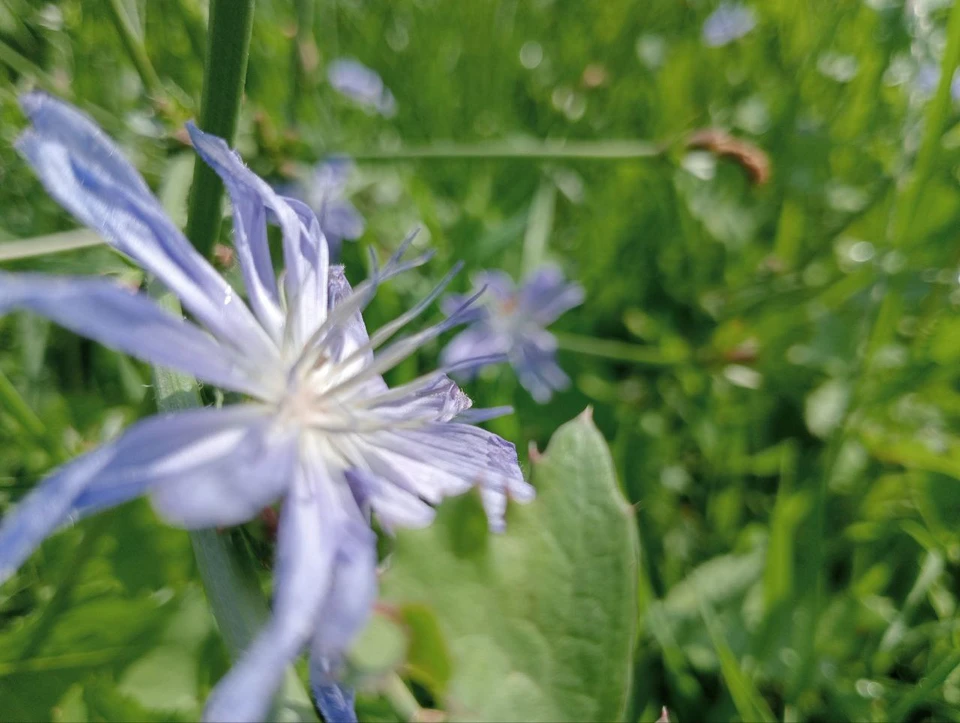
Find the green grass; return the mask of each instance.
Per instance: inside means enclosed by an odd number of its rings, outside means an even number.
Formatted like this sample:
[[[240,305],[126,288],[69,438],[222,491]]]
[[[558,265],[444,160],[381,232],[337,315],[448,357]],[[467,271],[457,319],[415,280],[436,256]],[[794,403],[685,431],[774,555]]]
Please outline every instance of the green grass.
[[[677,720],[960,720],[960,437],[960,286],[960,112],[945,83],[927,100],[902,76],[914,66],[911,30],[898,3],[774,0],[754,3],[761,21],[753,33],[725,48],[703,48],[699,29],[712,3],[666,1],[581,3],[540,0],[258,2],[237,144],[252,168],[275,181],[333,151],[359,156],[352,197],[369,222],[364,238],[344,250],[350,278],[361,278],[367,246],[385,254],[418,222],[438,256],[423,275],[400,278],[369,309],[374,327],[425,292],[456,259],[519,274],[542,259],[557,261],[587,289],[587,302],[557,323],[563,365],[575,383],[548,406],[537,406],[505,372],[482,378],[467,389],[479,406],[513,402],[518,412],[499,429],[525,450],[532,440],[542,449],[554,430],[588,405],[611,447],[623,490],[636,509],[642,552],[639,621],[630,721],[654,721],[665,704]],[[0,719],[190,719],[228,662],[205,607],[197,604],[199,579],[187,536],[158,522],[142,501],[56,535],[0,592]],[[172,207],[183,209],[189,171],[177,131],[200,107],[205,4],[198,0],[123,1],[163,89],[163,102],[147,93],[102,0],[0,1],[0,242],[46,236],[73,228],[10,147],[23,123],[14,98],[28,86],[53,87],[95,115]],[[83,451],[153,409],[149,369],[29,316],[0,318],[0,369],[30,408],[0,406],[0,511],[5,510],[66,453]],[[338,56],[352,56],[377,69],[398,99],[397,117],[387,121],[356,109],[326,86],[323,65]],[[140,274],[102,246],[4,262],[4,268],[108,274],[137,282]],[[686,148],[687,133],[721,127],[767,156],[771,180],[757,184],[738,160]],[[390,378],[396,383],[434,365],[439,347],[429,347]],[[396,719],[389,702],[371,692],[359,701],[368,720]],[[269,560],[261,531],[254,524],[240,535],[242,543]],[[931,32],[947,33],[949,7],[931,13]],[[191,675],[168,676],[170,648]],[[945,55],[956,62],[957,32]]]

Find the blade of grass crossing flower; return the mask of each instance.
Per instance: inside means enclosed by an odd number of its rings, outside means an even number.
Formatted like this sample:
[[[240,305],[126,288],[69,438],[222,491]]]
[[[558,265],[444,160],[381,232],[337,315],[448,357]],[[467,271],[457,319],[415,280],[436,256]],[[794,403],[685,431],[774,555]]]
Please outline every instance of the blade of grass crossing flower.
[[[19,239],[11,241],[0,242],[0,262],[10,261],[87,248],[103,244],[103,239],[95,233],[87,229],[76,230],[57,233],[25,239]]]
[[[242,98],[254,13],[254,0],[214,0],[210,3],[208,36],[199,127],[232,143],[235,134]],[[206,164],[196,163],[188,211],[187,236],[202,254],[209,255],[219,231],[222,219],[223,185],[218,175]]]

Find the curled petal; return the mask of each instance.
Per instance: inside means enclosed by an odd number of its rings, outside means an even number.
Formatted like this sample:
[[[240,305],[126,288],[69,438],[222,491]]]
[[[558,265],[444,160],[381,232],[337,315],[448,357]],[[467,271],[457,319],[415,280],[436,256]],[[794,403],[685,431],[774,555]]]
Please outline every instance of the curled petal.
[[[282,230],[286,278],[287,301],[291,308],[292,326],[289,330],[294,344],[302,343],[323,320],[326,309],[326,282],[329,259],[327,246],[313,212],[301,202],[279,196],[266,182],[245,166],[241,158],[222,139],[199,130],[193,123],[188,123],[187,128],[195,149],[203,159],[224,181],[227,186],[242,191],[260,204],[273,215]]]

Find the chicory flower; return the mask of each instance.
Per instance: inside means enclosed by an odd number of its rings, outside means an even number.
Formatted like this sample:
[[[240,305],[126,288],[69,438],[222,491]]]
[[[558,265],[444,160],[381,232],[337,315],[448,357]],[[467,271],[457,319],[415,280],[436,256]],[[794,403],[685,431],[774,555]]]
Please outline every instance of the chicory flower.
[[[475,276],[474,285],[487,288],[485,301],[468,312],[469,327],[454,337],[444,349],[441,356],[442,364],[461,367],[461,374],[469,375],[487,364],[475,361],[504,354],[515,370],[521,383],[539,403],[550,401],[554,391],[565,389],[570,380],[555,361],[556,339],[545,328],[565,312],[583,302],[585,292],[578,284],[566,282],[561,271],[554,266],[544,266],[530,275],[518,289],[512,279],[502,271],[485,271]],[[444,300],[445,308],[453,319],[468,297],[450,296]]]
[[[153,364],[171,367],[250,398],[246,403],[163,414],[139,422],[114,441],[67,464],[43,481],[0,523],[0,582],[9,577],[42,541],[61,525],[147,493],[163,518],[189,529],[231,525],[251,520],[265,507],[280,501],[272,617],[247,651],[214,690],[205,709],[205,720],[263,720],[288,664],[310,647],[312,681],[322,700],[329,695],[343,651],[365,622],[377,592],[375,536],[369,524],[374,514],[384,528],[425,526],[434,518],[433,504],[478,485],[492,528],[502,529],[507,497],[529,501],[534,491],[522,478],[513,444],[462,420],[471,402],[441,369],[391,389],[381,375],[468,315],[472,299],[443,322],[389,343],[393,336],[428,307],[441,292],[450,275],[424,300],[369,336],[361,315],[380,282],[425,262],[426,256],[403,263],[399,253],[352,290],[341,267],[329,265],[327,246],[316,217],[306,204],[279,196],[220,139],[188,126],[196,152],[222,177],[232,200],[235,246],[245,285],[247,302],[192,247],[118,149],[83,113],[49,96],[33,92],[21,100],[32,123],[16,144],[56,201],[177,294],[193,321],[170,314],[148,297],[103,279],[0,273],[0,313],[20,308],[44,315],[70,329]],[[267,221],[280,225],[285,271],[277,281],[267,241]]]
[[[354,205],[345,197],[345,189],[348,178],[353,169],[353,165],[349,158],[340,156],[325,160],[315,166],[306,182],[296,190],[294,195],[300,197],[315,213],[322,232],[327,241],[331,258],[339,258],[343,239],[354,240],[362,236],[366,222]]]
[[[722,47],[746,35],[755,28],[757,22],[754,10],[742,4],[722,3],[705,21],[702,30],[703,43],[709,47]]]
[[[359,105],[373,110],[386,117],[392,117],[396,112],[396,102],[392,93],[385,85],[379,74],[358,61],[351,59],[337,59],[331,63],[328,69],[328,79],[333,88]]]

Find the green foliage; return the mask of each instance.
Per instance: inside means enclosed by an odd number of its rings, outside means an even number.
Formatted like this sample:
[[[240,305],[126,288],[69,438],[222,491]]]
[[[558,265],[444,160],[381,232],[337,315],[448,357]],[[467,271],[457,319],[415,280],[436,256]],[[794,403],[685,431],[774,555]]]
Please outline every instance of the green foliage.
[[[548,439],[589,403],[626,497],[635,508],[642,560],[637,574],[618,580],[639,587],[627,721],[652,721],[665,704],[677,720],[960,720],[960,475],[957,251],[960,114],[945,78],[933,103],[916,82],[920,57],[942,51],[952,10],[950,3],[909,3],[927,14],[914,23],[901,2],[754,1],[758,27],[723,49],[703,47],[699,29],[716,2],[608,2],[399,0],[387,3],[280,1],[258,3],[237,142],[251,168],[283,183],[331,151],[359,157],[349,195],[367,219],[367,232],[343,251],[349,278],[360,279],[368,247],[384,255],[418,222],[438,261],[385,287],[366,314],[372,328],[414,303],[456,259],[517,274],[540,259],[558,262],[587,289],[587,303],[556,323],[572,388],[541,408],[500,369],[466,386],[478,406],[513,403],[518,414],[493,424],[521,448]],[[0,592],[0,720],[189,720],[229,662],[228,651],[200,610],[199,575],[187,535],[160,524],[142,501],[61,531]],[[192,166],[179,129],[200,108],[207,3],[202,0],[121,0],[162,86],[162,99],[147,92],[100,0],[0,0],[0,236],[3,268],[108,276],[139,285],[142,274],[106,248],[76,244],[75,225],[42,190],[11,147],[23,123],[14,97],[38,85],[74,99],[105,126],[171,207],[184,208]],[[572,582],[540,571],[545,541],[573,542],[551,526],[553,511],[602,490],[575,486],[511,511],[507,534],[491,540],[470,497],[444,506],[439,528],[400,537],[385,557],[385,590],[412,564],[419,595],[387,609],[390,654],[353,660],[363,720],[393,721],[448,700],[490,705],[528,680],[533,691],[503,717],[517,717],[543,702],[541,670],[511,683],[500,670],[534,658],[543,634],[532,626],[505,638],[526,598],[487,589],[481,580],[526,590]],[[32,317],[0,318],[0,369],[44,426],[0,407],[0,515],[62,457],[87,450],[153,409],[150,370]],[[325,83],[325,65],[345,55],[377,68],[398,99],[398,115],[388,121],[356,109]],[[583,673],[604,689],[567,708],[615,717],[621,702],[613,674]],[[742,143],[747,156],[686,147],[689,132],[719,127]],[[263,557],[252,588],[268,589],[270,541],[253,523],[235,534]],[[627,552],[598,527],[588,541],[611,551],[595,560],[598,575]],[[398,384],[435,365],[437,344],[390,375]],[[30,259],[23,254],[26,239],[73,249]],[[593,600],[586,584],[542,604],[560,606]],[[599,159],[555,152],[563,141],[590,143]],[[383,675],[395,665],[409,686],[406,699]],[[747,173],[758,157],[769,164],[766,184]],[[624,142],[655,153],[616,160]],[[540,486],[555,446],[544,461],[529,464]],[[528,152],[489,155],[479,143]],[[396,656],[396,626],[406,635],[405,655]],[[428,575],[444,583],[435,600]],[[469,625],[486,643],[471,646]],[[510,563],[482,568],[493,555]],[[458,599],[460,583],[477,598]]]
[[[635,639],[636,611],[637,542],[633,510],[622,497],[606,444],[587,414],[557,429],[545,454],[533,461],[532,481],[539,493],[535,504],[510,509],[508,535],[489,535],[479,499],[472,494],[444,503],[430,529],[398,533],[392,564],[382,581],[384,600],[411,615],[411,605],[431,609],[450,652],[450,680],[445,680],[445,670],[437,669],[429,682],[439,704],[456,720],[487,720],[491,721],[618,720],[624,714]],[[415,649],[437,644],[435,631],[429,629],[421,612],[411,635]]]

